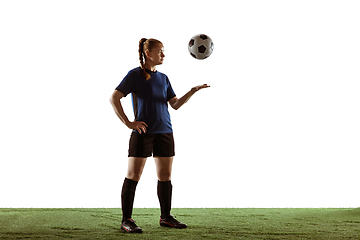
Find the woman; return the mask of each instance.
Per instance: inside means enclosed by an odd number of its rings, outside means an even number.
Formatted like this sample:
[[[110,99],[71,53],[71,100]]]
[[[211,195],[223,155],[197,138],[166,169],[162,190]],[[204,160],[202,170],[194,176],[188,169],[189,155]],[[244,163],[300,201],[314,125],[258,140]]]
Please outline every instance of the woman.
[[[123,217],[121,227],[122,230],[132,233],[141,233],[142,229],[137,226],[131,217],[136,187],[144,168],[147,157],[153,156],[155,160],[158,178],[158,185],[157,190],[161,211],[160,226],[178,228],[186,228],[187,225],[176,220],[170,213],[172,192],[171,175],[174,152],[174,145],[173,132],[170,117],[168,110],[168,102],[172,108],[177,110],[196,92],[200,89],[210,87],[206,84],[198,86],[193,88],[181,98],[177,98],[166,75],[155,70],[156,66],[162,64],[165,58],[163,44],[159,41],[155,39],[148,39],[142,38],[139,43],[139,52],[140,66],[130,71],[121,82],[112,95],[110,101],[116,114],[119,118],[128,128],[133,129],[129,143],[128,168],[127,175],[124,181],[121,196]],[[125,114],[120,100],[131,92],[135,117],[135,121],[130,121]]]

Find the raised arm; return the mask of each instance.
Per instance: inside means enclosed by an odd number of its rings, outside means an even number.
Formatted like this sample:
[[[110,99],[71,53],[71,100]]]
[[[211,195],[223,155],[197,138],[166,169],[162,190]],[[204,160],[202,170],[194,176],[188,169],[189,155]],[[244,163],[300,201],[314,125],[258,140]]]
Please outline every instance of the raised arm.
[[[201,85],[194,87],[188,92],[185,95],[178,99],[176,96],[170,99],[169,102],[170,106],[174,109],[177,110],[191,98],[191,96],[199,90],[201,89],[211,87],[206,84],[202,84],[204,85]]]

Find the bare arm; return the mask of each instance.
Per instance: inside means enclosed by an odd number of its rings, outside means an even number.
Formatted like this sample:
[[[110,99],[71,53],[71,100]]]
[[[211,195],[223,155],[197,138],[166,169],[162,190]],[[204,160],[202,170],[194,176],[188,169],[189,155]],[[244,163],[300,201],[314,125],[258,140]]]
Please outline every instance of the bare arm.
[[[178,99],[177,97],[173,97],[173,98],[169,100],[170,105],[173,109],[177,110],[190,99],[192,95],[196,93],[198,90],[209,87],[211,87],[206,84],[202,84],[204,85],[201,85],[194,87],[188,92],[185,95]]]
[[[134,122],[129,121],[129,120],[124,111],[120,100],[125,96],[121,91],[115,90],[110,99],[110,103],[111,103],[115,112],[115,113],[119,118],[128,128],[138,130],[138,131],[141,135],[142,131],[144,134],[146,131],[147,124],[144,122],[138,122],[134,121]]]

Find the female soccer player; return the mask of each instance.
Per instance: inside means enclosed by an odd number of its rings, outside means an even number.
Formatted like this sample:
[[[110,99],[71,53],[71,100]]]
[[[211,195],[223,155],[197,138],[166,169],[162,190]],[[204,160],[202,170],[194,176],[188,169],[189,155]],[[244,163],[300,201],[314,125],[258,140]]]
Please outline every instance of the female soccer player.
[[[160,204],[161,211],[160,224],[162,226],[176,228],[186,228],[187,225],[178,221],[170,214],[172,191],[171,176],[174,153],[174,145],[173,132],[170,117],[168,110],[168,101],[172,108],[176,110],[189,100],[194,93],[201,89],[210,87],[206,84],[194,87],[181,98],[177,98],[166,75],[157,71],[156,66],[162,64],[165,58],[163,44],[159,41],[155,39],[150,39],[142,38],[139,43],[139,51],[140,67],[133,69],[129,72],[118,86],[112,95],[110,101],[116,114],[119,118],[128,128],[133,129],[129,142],[128,167],[127,175],[124,181],[121,194],[123,218],[121,225],[121,230],[132,233],[141,233],[142,229],[137,226],[132,218],[131,218],[136,187],[144,168],[147,157],[153,156],[155,160],[158,179],[158,183],[157,192]],[[132,93],[133,108],[135,117],[135,121],[130,121],[124,112],[120,99],[128,95]]]

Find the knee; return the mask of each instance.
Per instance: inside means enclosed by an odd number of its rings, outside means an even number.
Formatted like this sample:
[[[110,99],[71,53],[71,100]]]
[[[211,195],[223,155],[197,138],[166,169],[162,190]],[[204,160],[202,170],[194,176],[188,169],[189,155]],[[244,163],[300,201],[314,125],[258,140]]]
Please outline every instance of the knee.
[[[168,181],[172,180],[171,179],[171,173],[167,172],[162,172],[164,173],[159,173],[158,176],[158,180],[163,182]]]
[[[138,182],[139,181],[141,177],[141,173],[131,173],[129,172],[126,177],[127,178],[134,181]]]

